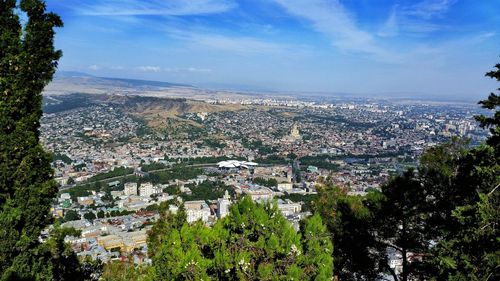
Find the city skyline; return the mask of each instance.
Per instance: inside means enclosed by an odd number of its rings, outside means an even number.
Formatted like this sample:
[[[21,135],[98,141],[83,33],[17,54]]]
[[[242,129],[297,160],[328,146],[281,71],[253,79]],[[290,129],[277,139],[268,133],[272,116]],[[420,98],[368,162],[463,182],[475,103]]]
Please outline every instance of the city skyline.
[[[62,1],[48,0],[48,8],[61,15],[66,27],[57,31],[56,46],[65,52],[58,69],[66,71],[80,71],[99,76],[133,78],[183,83],[203,87],[248,90],[342,93],[367,96],[397,96],[428,97],[478,100],[495,88],[494,82],[484,78],[483,74],[499,56],[500,37],[494,27],[500,23],[498,2],[494,1],[378,1],[376,5],[368,1],[332,1],[318,0],[305,2],[284,0],[268,1],[214,1],[210,0],[190,1],[150,1],[143,3],[134,0],[120,1]]]

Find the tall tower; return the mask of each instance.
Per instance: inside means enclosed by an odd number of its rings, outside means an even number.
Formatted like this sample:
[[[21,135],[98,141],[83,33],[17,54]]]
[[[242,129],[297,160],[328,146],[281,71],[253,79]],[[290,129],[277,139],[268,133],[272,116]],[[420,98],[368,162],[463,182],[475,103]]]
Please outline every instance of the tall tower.
[[[217,204],[217,216],[220,218],[222,218],[229,214],[229,207],[231,204],[230,197],[227,190],[226,190],[224,195],[223,198],[219,198]]]

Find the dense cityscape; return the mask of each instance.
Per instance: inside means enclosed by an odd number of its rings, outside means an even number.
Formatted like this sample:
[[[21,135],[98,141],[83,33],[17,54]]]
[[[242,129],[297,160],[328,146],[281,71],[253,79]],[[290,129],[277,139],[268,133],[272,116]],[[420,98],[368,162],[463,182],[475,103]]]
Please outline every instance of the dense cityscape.
[[[361,1],[325,0],[296,1],[186,0],[161,1],[117,0],[3,0],[0,9],[0,281],[132,281],[187,280],[255,281],[288,280],[341,281],[479,281],[500,280],[500,64],[498,60],[499,35],[493,27],[500,24],[498,1],[418,0]]]
[[[240,104],[248,107],[244,109],[215,112],[184,112],[179,116],[187,126],[168,127],[177,119],[166,117],[165,127],[150,127],[146,121],[135,115],[126,113],[131,109],[112,103],[103,103],[44,114],[42,121],[42,141],[47,149],[54,152],[55,179],[61,186],[59,197],[53,208],[53,215],[67,225],[81,231],[81,236],[66,238],[78,255],[104,261],[127,258],[131,253],[134,263],[150,262],[147,257],[147,232],[158,217],[158,204],[168,202],[170,211],[176,212],[181,201],[186,209],[188,222],[202,221],[208,225],[227,215],[232,201],[246,195],[258,202],[277,198],[278,207],[298,231],[300,219],[310,215],[310,203],[316,196],[316,184],[328,182],[344,188],[354,195],[364,195],[368,189],[379,189],[390,177],[418,164],[418,158],[424,150],[455,137],[470,139],[472,144],[478,143],[488,135],[478,127],[472,116],[480,110],[473,104],[423,104],[367,100],[327,103],[293,100],[227,98],[223,100],[205,100],[207,104],[229,105]],[[49,96],[48,101],[62,100],[60,96]]]

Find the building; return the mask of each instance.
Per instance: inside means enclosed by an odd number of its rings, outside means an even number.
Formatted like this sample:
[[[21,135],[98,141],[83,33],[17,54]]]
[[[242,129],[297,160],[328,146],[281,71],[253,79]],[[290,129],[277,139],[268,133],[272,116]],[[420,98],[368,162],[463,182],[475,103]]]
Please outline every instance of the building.
[[[190,223],[200,220],[205,223],[208,222],[210,215],[210,209],[208,205],[205,201],[186,201],[184,204],[186,212],[187,222]]]
[[[137,190],[137,183],[125,183],[124,188],[124,194],[128,196],[134,195],[138,195]]]
[[[62,193],[59,199],[59,204],[60,202],[63,208],[68,208],[72,205],[72,201],[71,197],[69,193]]]
[[[288,182],[292,182],[293,180],[293,169],[290,165],[289,167],[288,165],[286,173],[287,180]]]
[[[139,188],[139,195],[143,197],[150,198],[152,194],[153,195],[156,194],[161,193],[161,190],[159,188],[155,188],[152,183],[142,183]]]
[[[149,174],[148,173],[141,170],[140,171],[140,167],[139,169],[135,169],[134,171],[134,175],[142,178],[145,177],[147,177]]]
[[[308,165],[307,171],[311,173],[319,173],[319,171],[318,167],[310,165],[309,167]]]
[[[296,203],[288,199],[285,200],[279,199],[277,203],[279,209],[285,217],[297,214],[301,212],[301,207],[302,207],[300,203]]]
[[[139,195],[143,197],[147,197],[149,198],[153,193],[154,195],[153,187],[152,183],[148,183],[150,182],[146,183],[142,183],[139,188]]]
[[[77,200],[80,205],[90,206],[90,205],[94,204],[94,199],[90,197],[84,196],[86,197],[77,197]]]
[[[290,135],[291,139],[295,140],[299,140],[303,138],[301,137],[299,129],[297,125],[298,124],[294,124],[291,130],[291,134]]]
[[[284,182],[286,183],[278,183],[277,188],[279,189],[277,190],[289,191],[293,189],[293,183],[289,182]]]
[[[290,134],[291,135],[285,136],[283,140],[286,142],[294,142],[302,140],[302,135],[301,137],[300,132],[297,124],[294,124],[291,129]]]
[[[254,162],[245,161],[233,160],[225,160],[227,161],[222,161],[217,163],[218,168],[222,170],[242,169],[254,169],[258,164]]]
[[[71,197],[69,193],[62,193],[60,196],[60,200],[58,201],[62,202],[66,200],[71,200]]]
[[[257,202],[261,201],[265,201],[272,200],[273,198],[273,192],[270,188],[262,186],[258,186],[254,185],[256,186],[243,187],[241,191],[245,195],[249,195],[253,201],[257,201]]]
[[[141,248],[147,245],[147,230],[141,230],[134,232],[121,232],[113,235],[101,236],[97,237],[98,244],[103,247],[108,251],[119,248],[122,251],[127,252],[131,252],[135,249]]]
[[[229,214],[229,207],[231,204],[230,197],[227,190],[226,190],[224,195],[223,198],[219,198],[217,204],[217,216],[218,218],[222,218]]]
[[[108,187],[112,187],[110,188],[116,187],[120,185],[120,181],[113,181],[109,183],[108,182]]]

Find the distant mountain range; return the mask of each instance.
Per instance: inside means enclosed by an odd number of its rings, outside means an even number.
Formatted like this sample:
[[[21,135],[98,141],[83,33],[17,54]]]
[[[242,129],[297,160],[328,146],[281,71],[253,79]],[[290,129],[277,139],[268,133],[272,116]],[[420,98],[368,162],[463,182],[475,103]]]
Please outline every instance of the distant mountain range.
[[[185,84],[173,83],[160,81],[156,81],[133,79],[118,78],[102,77],[94,76],[86,73],[73,71],[57,71],[55,77],[55,82],[69,80],[72,82],[79,82],[76,80],[81,80],[86,83],[101,84],[106,84],[106,86],[113,86],[114,83],[118,87],[156,87],[161,88],[184,87],[188,87],[193,88],[193,86]]]
[[[218,98],[238,95],[243,96],[253,96],[257,95],[272,98],[286,98],[319,101],[326,102],[336,100],[355,100],[364,99],[387,100],[396,100],[446,102],[454,102],[477,103],[476,95],[471,95],[469,98],[457,97],[451,94],[448,95],[444,94],[436,95],[421,93],[350,93],[328,92],[308,92],[274,91],[263,89],[255,89],[254,87],[246,85],[218,84],[205,84],[193,86],[193,85],[160,81],[121,78],[103,77],[94,76],[87,73],[72,71],[57,71],[53,80],[45,90],[47,94],[68,94],[75,93],[108,94],[112,93],[117,94],[155,95],[162,96],[202,99],[210,97],[214,98]]]

